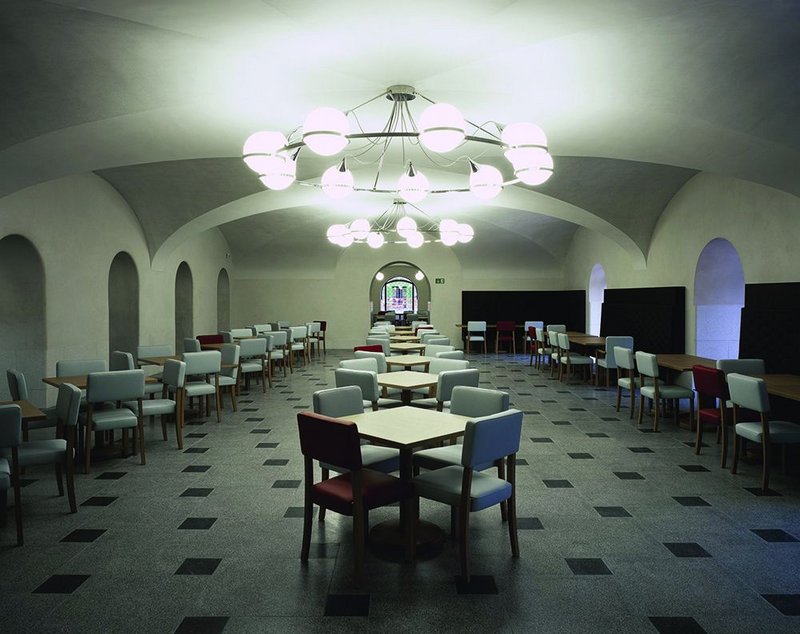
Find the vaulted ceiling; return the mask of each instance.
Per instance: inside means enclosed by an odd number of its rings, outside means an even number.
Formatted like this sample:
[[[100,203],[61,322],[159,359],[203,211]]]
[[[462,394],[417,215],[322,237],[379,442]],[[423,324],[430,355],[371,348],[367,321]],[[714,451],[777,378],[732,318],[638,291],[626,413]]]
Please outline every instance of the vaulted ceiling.
[[[266,190],[240,160],[243,141],[256,129],[295,130],[309,111],[322,104],[348,110],[396,83],[410,84],[434,100],[455,104],[472,122],[533,120],[547,132],[555,164],[554,176],[541,187],[511,186],[492,202],[477,201],[465,194],[419,204],[435,218],[446,214],[474,225],[478,237],[468,246],[453,247],[458,256],[476,262],[483,257],[541,267],[558,265],[579,225],[605,234],[643,263],[657,219],[674,194],[699,170],[748,180],[800,195],[800,88],[800,3],[775,0],[559,0],[377,3],[373,0],[326,2],[307,0],[4,0],[0,14],[0,197],[34,184],[71,174],[95,172],[117,189],[140,220],[153,258],[195,232],[218,226],[230,244],[235,259],[256,267],[281,252],[303,252],[319,267],[334,263],[339,249],[323,240],[326,226],[365,214],[376,216],[390,204],[392,196],[358,193],[346,203],[331,203],[318,188],[296,186],[282,193]],[[304,160],[297,179],[314,184],[333,158]],[[438,178],[466,179],[464,161],[440,168]],[[400,157],[390,156],[383,173],[401,173]]]

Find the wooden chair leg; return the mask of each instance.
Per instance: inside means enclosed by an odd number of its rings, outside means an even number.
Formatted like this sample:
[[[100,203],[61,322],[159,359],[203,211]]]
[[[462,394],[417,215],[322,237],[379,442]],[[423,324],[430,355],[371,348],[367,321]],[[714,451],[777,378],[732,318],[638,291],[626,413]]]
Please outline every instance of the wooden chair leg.
[[[737,473],[739,455],[740,451],[740,445],[738,433],[737,435],[734,426],[733,433],[733,450],[732,452],[733,456],[731,470],[732,475]]]
[[[645,405],[645,397],[640,392],[639,405],[639,410],[637,422],[638,425],[642,425],[644,407]],[[632,400],[632,407],[633,405],[633,398]]]
[[[622,388],[618,384],[617,389],[616,409],[616,413],[620,411],[621,399]]]
[[[138,443],[140,455],[140,464],[145,466],[146,462],[145,453],[144,437],[143,420],[140,416],[138,423]]]
[[[163,441],[168,441],[166,422],[164,415],[162,414],[160,417],[161,422],[162,434]]]
[[[508,525],[509,535],[513,557],[518,558],[519,556],[519,546],[517,528],[517,519],[515,497],[514,491],[512,489],[512,494],[508,501]]]
[[[304,517],[303,532],[301,552],[301,561],[307,562],[309,557],[312,524],[313,512],[313,503],[308,500],[306,500],[304,504]],[[322,511],[324,507],[320,507],[320,511]]]
[[[635,389],[633,385],[632,384],[630,391],[630,419],[634,419],[634,414],[635,406],[634,408],[635,398]],[[640,419],[639,424],[641,424],[641,420]]]
[[[89,475],[90,471],[91,449],[91,439],[92,433],[91,426],[87,424],[85,431],[85,436],[84,459],[85,464],[84,467],[84,473]]]
[[[507,501],[505,501],[500,503],[501,517],[501,522],[508,522],[508,508]],[[498,478],[505,480],[505,463],[504,459],[500,459],[497,463],[497,470]]]
[[[2,489],[4,490],[0,490],[0,527],[5,527],[7,523],[7,506],[8,502],[7,489]]]
[[[67,495],[71,513],[77,513],[76,495],[75,491],[74,476],[74,462],[72,456],[72,450],[70,446],[68,446],[66,464],[66,475]]]
[[[767,437],[763,439],[762,446],[762,491],[766,492],[769,486],[770,468],[770,443]]]
[[[23,543],[22,510],[21,506],[21,476],[18,457],[18,447],[12,447],[12,458],[11,462],[12,472],[12,482],[14,490],[15,513],[15,517],[17,536],[17,545],[22,547]]]
[[[728,435],[727,424],[720,422],[721,444],[721,469],[726,467],[728,448]],[[699,419],[698,424],[699,426]]]
[[[702,422],[698,421],[696,432],[695,455],[699,455],[700,453],[702,440],[703,428]]]
[[[320,507],[319,510],[318,521],[323,522],[325,519],[326,511],[326,507]],[[325,480],[329,479],[329,469],[323,467],[321,471],[321,480]]]
[[[459,523],[458,527],[459,535],[459,551],[461,567],[462,579],[464,583],[469,584],[471,579],[470,575],[469,560],[469,523],[470,509],[466,504],[459,507]]]
[[[55,475],[57,484],[58,494],[61,498],[64,494],[64,486],[63,481],[62,468],[60,463],[56,463],[54,466]]]

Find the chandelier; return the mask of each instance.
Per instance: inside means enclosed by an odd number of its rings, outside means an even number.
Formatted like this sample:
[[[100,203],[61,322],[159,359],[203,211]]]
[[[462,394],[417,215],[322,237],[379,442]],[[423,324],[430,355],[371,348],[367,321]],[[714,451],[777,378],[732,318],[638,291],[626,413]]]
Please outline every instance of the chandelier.
[[[304,182],[299,183],[319,187],[331,198],[342,199],[354,191],[390,194],[410,203],[419,202],[428,195],[469,191],[480,199],[490,199],[498,195],[506,185],[518,183],[537,185],[544,183],[553,173],[553,160],[547,149],[547,140],[543,131],[533,123],[519,122],[503,126],[494,121],[477,124],[464,118],[457,108],[447,103],[436,103],[410,86],[396,85],[388,88],[382,93],[344,112],[330,107],[320,107],[309,113],[302,125],[286,135],[276,131],[259,131],[251,135],[244,144],[243,159],[249,168],[256,172],[265,186],[273,190],[284,190],[296,181],[297,163],[304,148],[319,156],[333,156],[347,150],[346,155],[325,170],[319,183]],[[365,130],[359,118],[364,108],[384,95],[392,103],[388,118],[381,128],[373,131]],[[420,167],[448,168],[463,163],[463,181],[432,187]],[[496,166],[479,162],[483,155],[493,150],[501,150],[513,170],[514,178],[507,181]],[[369,164],[376,170],[368,182],[356,183],[348,163]],[[384,174],[384,161],[388,157],[403,165],[402,173]],[[408,105],[418,97],[429,104],[416,119]],[[454,150],[464,153],[455,156]]]
[[[437,223],[423,211],[414,205],[398,199],[371,224],[366,218],[359,218],[347,224],[334,224],[327,229],[327,238],[332,243],[346,248],[357,243],[366,243],[371,247],[377,249],[387,242],[404,243],[413,248],[417,248],[426,242],[439,241],[447,246],[470,242],[474,235],[473,228],[469,224],[459,223],[452,219],[443,219]],[[412,207],[422,219],[418,221],[407,214],[406,205]]]

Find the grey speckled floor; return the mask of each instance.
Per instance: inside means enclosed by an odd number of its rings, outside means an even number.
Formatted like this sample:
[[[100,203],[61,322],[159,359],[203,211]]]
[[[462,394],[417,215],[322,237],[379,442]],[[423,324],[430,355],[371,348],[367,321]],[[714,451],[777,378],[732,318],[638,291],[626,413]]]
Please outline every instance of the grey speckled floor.
[[[719,449],[710,433],[701,457],[687,446],[693,435],[668,421],[660,434],[645,433],[613,407],[613,393],[577,383],[563,385],[528,367],[526,357],[474,357],[484,385],[509,390],[513,405],[525,412],[518,481],[521,559],[511,559],[507,533],[495,508],[472,516],[472,569],[484,594],[459,594],[456,582],[457,548],[449,541],[439,556],[410,565],[387,562],[370,553],[366,564],[368,585],[360,591],[351,587],[352,539],[349,520],[330,513],[324,524],[314,523],[312,558],[306,567],[300,564],[302,468],[294,414],[311,406],[311,392],[333,384],[333,368],[346,353],[329,352],[262,394],[260,386],[241,396],[239,413],[226,412],[222,424],[200,418],[186,428],[186,448],[208,450],[188,454],[161,440],[159,425],[148,425],[146,467],[135,458],[107,460],[77,479],[79,513],[70,516],[66,500],[58,498],[51,471],[29,470],[23,496],[26,546],[14,548],[13,520],[0,530],[0,632],[15,632],[563,632],[798,632],[800,627],[800,482],[796,473],[782,478],[777,469],[771,486],[780,496],[758,497],[746,489],[760,484],[757,457],[745,461],[738,476],[719,468]],[[448,529],[449,509],[423,501],[422,516]],[[372,523],[397,515],[396,507],[373,512]],[[82,505],[92,498],[110,498],[105,506]]]

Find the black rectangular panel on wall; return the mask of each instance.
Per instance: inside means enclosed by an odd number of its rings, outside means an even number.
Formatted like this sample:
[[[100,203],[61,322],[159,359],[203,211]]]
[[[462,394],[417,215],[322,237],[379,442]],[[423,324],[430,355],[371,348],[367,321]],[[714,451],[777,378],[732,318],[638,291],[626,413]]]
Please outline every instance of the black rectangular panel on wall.
[[[800,283],[773,283],[769,284],[746,284],[745,289],[745,305],[742,310],[740,334],[740,358],[764,358],[768,373],[800,373],[800,330],[797,325],[800,318]]]
[[[540,320],[547,324],[566,324],[568,330],[585,331],[585,317],[586,295],[584,290],[569,290],[567,291],[462,291],[462,323],[472,320],[481,320],[493,324],[500,320],[511,320],[520,325],[529,320]]]
[[[602,336],[623,335],[633,336],[635,349],[653,353],[685,353],[685,287],[655,287],[651,288],[605,289],[600,332]]]

